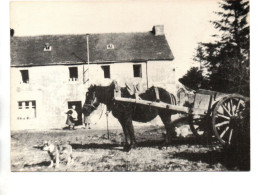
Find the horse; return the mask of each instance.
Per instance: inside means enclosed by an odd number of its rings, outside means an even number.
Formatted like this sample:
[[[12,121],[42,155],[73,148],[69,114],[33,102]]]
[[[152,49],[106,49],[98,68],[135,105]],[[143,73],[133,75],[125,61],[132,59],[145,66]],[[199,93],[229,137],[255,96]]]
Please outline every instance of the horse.
[[[124,134],[125,142],[124,146],[124,150],[129,151],[133,148],[136,148],[137,144],[135,137],[133,125],[132,121],[144,122],[152,121],[158,114],[162,121],[165,126],[166,132],[165,140],[163,145],[166,146],[168,145],[172,137],[176,136],[175,130],[171,120],[171,115],[176,113],[176,112],[169,110],[139,104],[124,102],[114,101],[114,92],[118,87],[121,93],[121,97],[131,98],[135,98],[135,95],[130,94],[126,87],[119,88],[116,81],[113,81],[110,85],[106,86],[101,86],[91,85],[86,93],[86,97],[85,102],[82,109],[83,114],[89,115],[92,112],[102,103],[106,105],[108,111],[111,111],[113,116],[117,118],[122,127]],[[162,88],[153,86],[145,91],[145,92],[138,95],[142,100],[162,102],[175,105],[176,101],[175,96]]]

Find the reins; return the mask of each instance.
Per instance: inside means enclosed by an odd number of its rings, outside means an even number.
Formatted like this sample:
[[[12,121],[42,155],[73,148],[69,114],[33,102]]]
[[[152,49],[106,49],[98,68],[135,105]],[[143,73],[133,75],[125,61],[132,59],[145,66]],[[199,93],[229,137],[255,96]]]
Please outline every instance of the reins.
[[[88,105],[94,108],[94,110],[97,110],[98,106],[95,106],[96,101],[97,103],[96,99],[97,101],[96,92],[93,92],[93,99],[92,99],[90,104],[85,104]],[[103,102],[102,104],[101,102],[102,111],[98,119],[95,123],[92,124],[94,125],[98,124],[97,123],[101,118],[103,114],[104,110]]]
[[[97,123],[101,118],[103,114],[104,108],[103,109],[103,104],[101,104],[102,108],[102,111],[98,119],[93,125],[96,125]]]

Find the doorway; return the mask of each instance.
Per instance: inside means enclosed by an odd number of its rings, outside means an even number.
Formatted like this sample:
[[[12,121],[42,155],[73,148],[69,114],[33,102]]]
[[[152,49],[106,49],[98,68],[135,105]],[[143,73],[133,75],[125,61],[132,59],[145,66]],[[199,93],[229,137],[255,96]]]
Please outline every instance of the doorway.
[[[76,110],[78,114],[78,120],[75,124],[76,126],[81,125],[82,125],[82,115],[81,108],[82,110],[82,105],[81,101],[68,101],[68,109],[72,109],[72,106],[75,105],[76,107],[75,111]]]

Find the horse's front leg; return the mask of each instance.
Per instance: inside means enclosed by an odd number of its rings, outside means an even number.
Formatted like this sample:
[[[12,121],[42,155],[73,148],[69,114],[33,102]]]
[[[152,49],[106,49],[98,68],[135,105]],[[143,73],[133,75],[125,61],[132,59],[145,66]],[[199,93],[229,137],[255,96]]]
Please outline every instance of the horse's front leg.
[[[137,143],[135,137],[134,130],[132,122],[132,118],[131,114],[127,114],[127,113],[122,116],[122,117],[119,121],[121,124],[122,125],[125,136],[125,139],[126,143],[124,148],[126,151],[130,151],[132,148],[136,148]]]
[[[127,117],[126,122],[126,127],[129,133],[131,142],[130,145],[130,149],[132,148],[136,148],[137,144],[135,137],[134,129],[133,124],[132,117],[131,115]]]
[[[122,127],[124,134],[125,141],[124,146],[124,150],[128,151],[130,147],[131,143],[131,141],[129,133],[126,127],[126,121],[122,119],[124,118],[122,117],[118,118],[118,119]]]
[[[166,135],[164,144],[163,145],[167,147],[171,142],[172,138],[176,137],[175,126],[172,122],[171,119],[171,114],[166,113],[162,113],[161,115],[160,113],[160,117],[165,126],[166,131]]]
[[[124,123],[125,121],[125,126],[126,130],[128,133],[130,137],[130,146],[129,150],[131,150],[131,148],[136,148],[136,141],[134,132],[133,123],[132,115],[133,111],[131,107],[128,107],[127,111],[126,109],[123,116]]]

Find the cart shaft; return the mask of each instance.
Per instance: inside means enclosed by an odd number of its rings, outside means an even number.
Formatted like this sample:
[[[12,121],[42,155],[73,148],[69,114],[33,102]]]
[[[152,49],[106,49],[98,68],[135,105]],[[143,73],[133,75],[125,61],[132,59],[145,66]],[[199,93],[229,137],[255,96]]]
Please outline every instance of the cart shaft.
[[[189,113],[189,109],[190,108],[181,106],[173,105],[161,102],[155,102],[144,100],[139,99],[135,99],[119,97],[118,97],[113,98],[117,101],[131,103],[133,103],[145,105],[160,108],[164,108],[164,109],[188,114]]]

